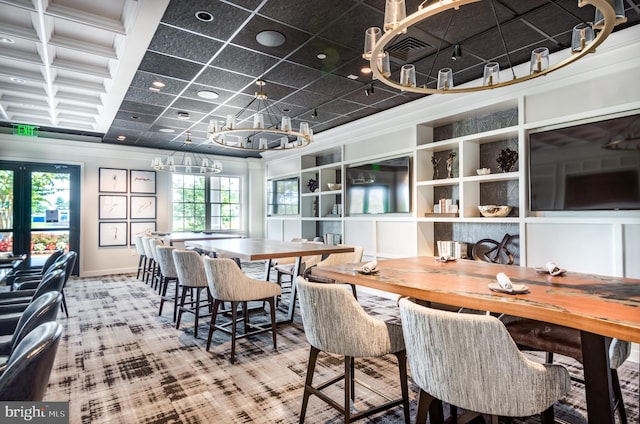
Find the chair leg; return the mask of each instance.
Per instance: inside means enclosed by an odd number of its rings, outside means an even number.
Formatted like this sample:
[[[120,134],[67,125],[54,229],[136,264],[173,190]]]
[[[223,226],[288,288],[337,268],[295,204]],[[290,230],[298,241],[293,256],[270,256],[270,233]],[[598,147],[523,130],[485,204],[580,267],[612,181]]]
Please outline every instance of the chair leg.
[[[177,317],[178,305],[178,300],[180,288],[180,285],[179,280],[176,279],[175,282],[174,303],[173,318],[173,322],[176,322]]]
[[[206,350],[209,351],[213,333],[215,330],[215,324],[217,317],[217,315],[220,305],[224,303],[217,299],[215,299],[213,303],[213,307],[212,312],[210,325],[208,337],[207,341]]]
[[[274,350],[277,350],[276,335],[276,323],[275,306],[275,302],[274,298],[270,298],[266,300],[269,305],[270,310],[271,326],[272,337],[273,347]]]
[[[66,298],[64,293],[64,289],[63,288],[61,293],[62,295],[62,300],[61,307],[65,314],[66,318],[69,318],[68,309],[66,302]],[[619,383],[618,386],[619,388]]]
[[[554,405],[552,405],[540,414],[541,422],[541,424],[553,424],[555,421],[553,406]]]
[[[406,363],[407,359],[406,355],[406,351],[403,351],[395,353],[398,363],[399,372],[402,397],[403,401],[402,403],[404,412],[405,424],[410,424],[410,405],[408,391],[408,386],[407,367]]]
[[[444,424],[444,414],[442,408],[442,402],[421,389],[420,390],[418,400],[418,407],[416,415],[416,424],[426,424],[428,414],[430,418],[430,424]]]
[[[231,339],[232,337],[231,346],[231,351],[230,362],[232,365],[235,361],[236,334],[237,332],[237,309],[240,302],[233,301],[231,302],[232,312],[232,326]]]
[[[185,305],[186,296],[188,289],[187,287],[183,287],[178,307],[178,311],[176,323],[176,329],[179,329],[180,324],[183,311],[184,303]]]
[[[353,368],[354,362],[354,358],[350,356],[345,356],[345,371],[344,384],[345,388],[344,395],[344,423],[347,424],[351,422],[351,404],[354,397],[353,393],[354,389]]]
[[[136,279],[140,279],[140,275],[143,270],[143,268],[146,263],[146,258],[142,255],[140,255],[138,264],[137,271]],[[143,264],[144,261],[144,265]]]
[[[614,395],[615,397],[615,406],[618,411],[619,416],[621,424],[628,424],[626,411],[622,395],[618,374],[616,369],[611,369],[611,377]]]
[[[197,338],[198,328],[199,323],[200,301],[201,294],[201,290],[200,288],[196,288],[196,298],[194,312],[195,317],[194,328],[194,337]]]
[[[312,383],[316,364],[318,356],[320,350],[312,346],[311,345],[310,351],[304,390],[302,403],[299,421],[299,424],[303,424],[305,420],[306,411],[308,403],[309,397],[311,394],[310,388],[312,387]]]

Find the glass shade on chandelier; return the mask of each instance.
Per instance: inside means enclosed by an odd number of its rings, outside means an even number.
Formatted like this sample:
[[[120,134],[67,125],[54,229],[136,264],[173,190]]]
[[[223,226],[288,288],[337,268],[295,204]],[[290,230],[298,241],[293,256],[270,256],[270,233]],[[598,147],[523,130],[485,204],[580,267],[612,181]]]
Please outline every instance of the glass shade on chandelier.
[[[541,72],[549,67],[549,50],[545,47],[541,47],[533,50],[531,54],[530,65],[530,74]]]
[[[177,151],[164,158],[159,156],[154,158],[151,164],[151,168],[157,171],[185,174],[189,174],[208,175],[220,173],[223,169],[221,161],[215,160],[211,161],[207,158],[194,152],[181,151]]]
[[[445,68],[440,70],[435,81],[431,75],[427,75],[426,84],[416,80],[417,72],[415,65],[407,63],[401,67],[399,81],[392,80],[388,62],[388,50],[396,42],[399,35],[407,32],[409,28],[420,25],[419,32],[429,27],[428,19],[444,12],[449,12],[453,20],[459,8],[475,3],[479,8],[481,3],[493,2],[493,0],[425,0],[414,13],[407,14],[405,0],[386,0],[383,27],[384,32],[378,27],[370,27],[365,32],[363,58],[370,61],[370,67],[373,73],[372,78],[398,90],[426,94],[473,92],[511,85],[542,76],[571,64],[592,52],[611,34],[614,26],[626,21],[624,14],[624,0],[577,0],[578,7],[591,6],[595,8],[594,24],[584,22],[572,29],[567,27],[566,31],[572,31],[572,55],[555,63],[551,63],[550,51],[544,47],[537,47],[532,50],[529,72],[518,76],[510,58],[510,52],[506,50],[506,44],[498,20],[495,24],[505,49],[504,55],[496,56],[503,64],[507,61],[513,77],[500,80],[500,65],[495,61],[485,63],[482,84],[454,86],[453,75],[456,70]],[[458,60],[462,51],[459,42],[447,40],[446,29],[442,39],[444,45],[438,47],[432,62],[438,63],[437,54],[450,45],[453,49],[452,59]],[[386,65],[382,58],[387,57]]]
[[[298,131],[293,129],[291,117],[283,116],[278,121],[275,107],[271,105],[263,88],[266,83],[259,79],[256,83],[260,88],[255,94],[254,98],[248,105],[235,115],[227,115],[225,125],[221,125],[217,120],[213,119],[209,121],[208,137],[210,141],[227,148],[263,151],[277,149],[287,149],[308,146],[313,140],[313,132],[307,122],[301,122]],[[242,126],[237,120],[248,111],[253,104],[257,111],[253,114],[251,127]]]
[[[579,23],[573,28],[572,33],[572,53],[580,52],[586,48],[586,46],[593,42],[595,35],[593,28],[589,23]]]

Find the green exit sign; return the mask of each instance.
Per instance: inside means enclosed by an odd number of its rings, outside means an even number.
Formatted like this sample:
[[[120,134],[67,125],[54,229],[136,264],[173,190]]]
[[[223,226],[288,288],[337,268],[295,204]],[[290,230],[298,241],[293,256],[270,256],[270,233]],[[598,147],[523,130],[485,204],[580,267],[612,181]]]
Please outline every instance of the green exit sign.
[[[36,126],[24,124],[13,124],[13,133],[16,135],[24,136],[37,137],[38,135],[38,127]]]

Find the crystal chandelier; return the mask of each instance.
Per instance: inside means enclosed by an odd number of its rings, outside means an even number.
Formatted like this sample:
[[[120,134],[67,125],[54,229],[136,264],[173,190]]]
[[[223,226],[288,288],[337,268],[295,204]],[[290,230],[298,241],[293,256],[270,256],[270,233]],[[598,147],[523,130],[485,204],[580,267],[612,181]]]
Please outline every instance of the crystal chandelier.
[[[292,128],[291,118],[287,116],[278,117],[275,108],[270,102],[264,89],[265,81],[259,79],[256,83],[259,88],[251,102],[235,115],[228,115],[224,126],[214,119],[209,122],[208,136],[209,140],[223,147],[246,150],[256,150],[261,151],[279,149],[289,149],[307,146],[313,142],[313,133],[307,122],[300,122],[299,132]],[[240,126],[238,120],[249,110],[257,110],[253,117],[253,124],[250,128]]]
[[[528,74],[519,76],[515,74],[495,10],[493,0],[489,0],[509,65],[511,69],[511,79],[500,81],[500,64],[492,61],[485,64],[482,85],[462,87],[455,87],[453,79],[453,72],[451,68],[440,69],[436,80],[418,86],[416,82],[416,70],[414,64],[404,64],[400,70],[400,77],[398,82],[390,79],[391,74],[388,50],[398,35],[406,33],[408,29],[420,23],[424,25],[427,19],[439,14],[453,9],[452,14],[460,8],[469,4],[481,2],[478,0],[427,0],[420,4],[417,11],[407,16],[405,0],[386,0],[384,20],[384,35],[379,27],[368,28],[365,33],[363,58],[369,60],[374,78],[387,85],[400,90],[424,94],[474,92],[506,86],[530,80],[562,68],[592,53],[609,36],[616,25],[626,22],[623,0],[577,0],[579,7],[590,5],[595,7],[594,23],[580,23],[572,29],[572,39],[571,56],[555,64],[549,64],[549,50],[545,47],[535,48],[531,54],[531,60]],[[452,43],[458,49],[453,51],[457,59],[461,54],[460,44]],[[446,31],[442,39],[446,39]]]
[[[195,152],[190,152],[186,150],[175,151],[165,158],[159,157],[155,157],[152,161],[151,168],[157,171],[187,174],[197,174],[201,175],[214,174],[222,172],[222,163],[217,160],[211,161],[206,157]],[[183,146],[190,146],[192,141],[190,137],[190,132],[187,130],[185,142]]]

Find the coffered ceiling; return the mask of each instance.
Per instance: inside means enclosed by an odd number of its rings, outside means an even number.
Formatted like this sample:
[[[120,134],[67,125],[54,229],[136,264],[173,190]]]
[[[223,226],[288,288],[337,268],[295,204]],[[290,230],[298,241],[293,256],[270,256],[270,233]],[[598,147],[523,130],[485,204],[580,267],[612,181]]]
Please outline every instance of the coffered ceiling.
[[[94,135],[99,142],[175,150],[182,147],[188,130],[194,143],[190,148],[213,154],[248,157],[258,153],[221,148],[205,141],[209,119],[223,121],[229,113],[248,120],[256,107],[243,110],[255,96],[257,79],[266,80],[265,90],[278,115],[291,115],[295,127],[305,120],[317,133],[416,99],[421,95],[399,92],[372,80],[371,75],[361,72],[366,63],[361,56],[365,28],[383,25],[384,0],[234,0],[0,0],[0,119],[5,127],[17,122],[38,125],[41,131]],[[571,43],[571,28],[579,22],[593,20],[593,7],[577,8],[577,0],[486,0],[435,17],[394,41],[391,54],[394,79],[402,63],[416,64],[418,85],[433,82],[439,68],[452,67],[456,85],[481,77],[485,62],[496,59],[503,68],[528,61],[533,47],[546,46],[551,52],[566,49]],[[638,0],[624,0],[628,22],[615,30],[640,23]],[[494,18],[498,17],[509,55],[505,54]],[[258,40],[262,32],[277,36],[262,44]],[[416,11],[419,1],[407,0],[407,11]],[[461,46],[462,56],[452,61],[454,45]],[[282,45],[268,45],[280,36]],[[203,91],[215,98],[201,98]]]

